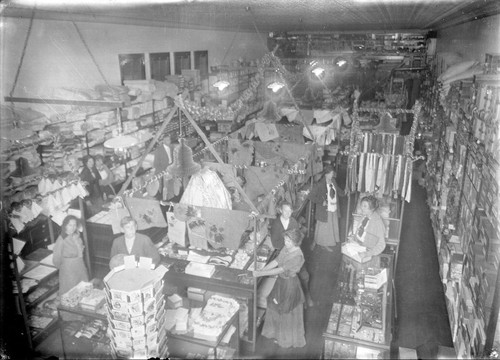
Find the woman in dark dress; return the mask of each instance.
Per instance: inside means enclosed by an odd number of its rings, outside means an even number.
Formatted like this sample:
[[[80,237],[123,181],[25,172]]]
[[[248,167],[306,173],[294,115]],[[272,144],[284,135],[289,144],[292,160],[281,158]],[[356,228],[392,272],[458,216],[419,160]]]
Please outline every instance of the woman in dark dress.
[[[302,347],[306,344],[303,318],[304,304],[305,300],[298,274],[304,262],[304,257],[300,248],[300,244],[302,240],[302,233],[297,229],[290,229],[284,233],[284,246],[276,258],[262,269],[253,271],[254,277],[278,275],[276,282],[272,290],[267,299],[267,310],[262,332],[263,336],[273,339],[281,347]]]
[[[80,179],[86,183],[86,190],[88,191],[89,195],[87,200],[90,200],[91,204],[96,205],[102,200],[102,192],[99,183],[101,179],[99,172],[96,168],[94,158],[91,156],[86,156],[83,160],[84,167],[80,174]]]

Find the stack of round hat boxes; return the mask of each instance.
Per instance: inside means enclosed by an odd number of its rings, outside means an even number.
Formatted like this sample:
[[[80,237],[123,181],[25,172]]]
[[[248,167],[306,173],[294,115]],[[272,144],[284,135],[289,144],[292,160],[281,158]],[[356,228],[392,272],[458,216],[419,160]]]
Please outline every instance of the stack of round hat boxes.
[[[113,269],[104,279],[108,305],[108,319],[109,325],[108,330],[114,357],[119,358],[136,358],[141,359],[155,357],[163,358],[168,356],[167,339],[165,325],[165,302],[163,292],[163,276],[167,268],[160,266],[154,270],[140,267],[128,267],[121,265]]]

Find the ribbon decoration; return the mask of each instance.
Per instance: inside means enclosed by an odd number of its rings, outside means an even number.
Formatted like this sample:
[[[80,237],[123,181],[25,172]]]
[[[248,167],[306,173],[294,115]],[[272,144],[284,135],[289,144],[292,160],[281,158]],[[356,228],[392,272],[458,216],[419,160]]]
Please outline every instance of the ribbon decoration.
[[[278,74],[290,80],[295,78],[295,75],[289,72],[281,63],[278,57],[275,56],[273,52],[271,52],[264,55],[258,63],[256,73],[250,81],[248,88],[244,90],[239,98],[226,108],[221,105],[217,106],[207,106],[203,107],[199,106],[194,102],[184,99],[184,108],[191,114],[196,121],[205,120],[211,121],[224,120],[235,120],[236,118],[243,109],[248,106],[247,104],[251,99],[256,97],[260,85],[263,79],[266,68],[273,67],[277,69]]]
[[[193,155],[193,158],[203,154],[208,151],[209,151],[209,148],[207,147],[205,147]],[[227,136],[222,137],[224,138],[219,139],[212,143],[212,146],[214,146],[224,141],[228,141],[229,137]]]

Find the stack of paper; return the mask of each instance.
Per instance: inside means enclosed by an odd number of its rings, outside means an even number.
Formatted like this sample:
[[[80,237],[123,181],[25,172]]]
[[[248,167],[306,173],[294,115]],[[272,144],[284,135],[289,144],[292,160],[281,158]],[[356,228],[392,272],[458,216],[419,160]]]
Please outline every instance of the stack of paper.
[[[33,269],[24,274],[24,277],[40,281],[57,270],[56,268],[43,265],[38,265]]]
[[[188,274],[202,277],[211,278],[215,271],[215,266],[213,265],[198,263],[194,262],[190,262],[186,267],[185,269],[185,273]]]

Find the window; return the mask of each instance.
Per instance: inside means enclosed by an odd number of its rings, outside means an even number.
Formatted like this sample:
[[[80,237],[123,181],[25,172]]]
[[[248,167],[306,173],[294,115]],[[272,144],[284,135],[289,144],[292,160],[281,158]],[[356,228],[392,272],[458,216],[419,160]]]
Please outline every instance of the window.
[[[151,80],[152,79],[159,81],[165,81],[167,75],[171,75],[170,64],[170,53],[151,53],[150,55]]]
[[[191,69],[191,55],[189,51],[187,52],[175,52],[174,54],[175,70],[175,74],[177,75],[181,75],[183,69]]]
[[[120,54],[119,59],[121,79],[122,83],[127,80],[142,80],[146,79],[145,58],[145,54]]]
[[[206,79],[208,79],[208,51],[195,51],[194,54],[194,68],[200,70],[200,76],[201,80]]]

